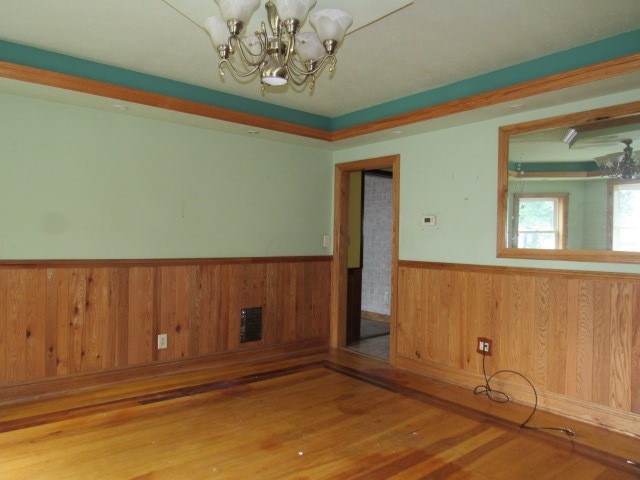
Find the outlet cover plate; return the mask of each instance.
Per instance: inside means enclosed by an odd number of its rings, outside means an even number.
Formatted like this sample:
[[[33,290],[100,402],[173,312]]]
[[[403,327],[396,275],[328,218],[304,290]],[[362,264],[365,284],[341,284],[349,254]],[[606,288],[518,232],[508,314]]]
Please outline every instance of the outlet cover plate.
[[[477,342],[477,353],[480,353],[482,355],[491,356],[492,354],[492,340],[485,337],[478,337]]]

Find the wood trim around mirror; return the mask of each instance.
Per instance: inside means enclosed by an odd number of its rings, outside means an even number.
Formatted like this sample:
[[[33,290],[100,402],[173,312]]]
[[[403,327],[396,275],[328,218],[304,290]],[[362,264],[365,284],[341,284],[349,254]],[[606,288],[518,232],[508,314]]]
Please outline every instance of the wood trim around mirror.
[[[640,101],[581,112],[553,117],[500,127],[498,137],[498,195],[497,204],[498,208],[497,229],[497,257],[504,258],[576,261],[592,262],[627,263],[640,263],[640,252],[632,252],[597,250],[574,250],[564,249],[558,250],[509,248],[507,242],[507,216],[509,171],[508,173],[509,140],[511,136],[534,131],[594,122],[609,118],[637,114],[640,110]]]

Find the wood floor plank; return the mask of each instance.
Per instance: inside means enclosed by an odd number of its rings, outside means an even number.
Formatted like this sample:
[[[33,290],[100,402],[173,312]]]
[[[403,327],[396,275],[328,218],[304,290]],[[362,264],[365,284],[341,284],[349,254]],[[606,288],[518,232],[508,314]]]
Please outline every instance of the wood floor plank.
[[[0,427],[14,426],[0,434],[0,479],[117,478],[183,478],[338,479],[437,478],[492,479],[537,478],[638,478],[632,470],[600,461],[599,457],[582,454],[570,441],[557,442],[537,433],[518,429],[514,422],[501,424],[492,416],[449,402],[402,372],[365,360],[333,354],[274,359],[268,362],[240,363],[216,372],[204,370],[81,392],[22,405],[8,405],[0,418]]]

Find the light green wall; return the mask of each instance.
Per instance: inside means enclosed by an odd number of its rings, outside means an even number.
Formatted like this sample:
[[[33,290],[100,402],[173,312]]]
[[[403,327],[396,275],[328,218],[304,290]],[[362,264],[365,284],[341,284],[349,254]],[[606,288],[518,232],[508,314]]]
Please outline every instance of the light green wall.
[[[515,266],[640,273],[640,265],[500,259],[496,255],[498,126],[633,101],[640,99],[640,89],[545,109],[509,115],[499,118],[359,147],[341,150],[333,154],[335,163],[400,154],[400,189],[399,258],[405,260]],[[424,214],[437,214],[437,226],[423,227],[420,220]]]
[[[0,94],[0,219],[0,259],[80,259],[326,255],[331,250],[322,247],[322,235],[331,233],[332,178],[333,166],[328,152],[125,115]]]
[[[591,181],[585,183],[584,210],[584,216],[583,220],[584,224],[584,242],[583,249],[597,249],[607,245],[607,233],[609,221],[608,216],[608,181],[605,179]]]
[[[231,135],[183,125],[0,94],[0,140],[3,146],[0,167],[0,259],[228,257],[331,254],[330,249],[322,247],[322,235],[332,233],[332,153],[326,151]],[[640,90],[627,92],[533,112],[523,112],[501,118],[334,152],[334,163],[401,154],[400,258],[407,260],[594,270],[640,273],[640,266],[573,262],[496,259],[497,130],[498,126],[638,99]],[[438,215],[436,227],[422,227],[420,220],[424,214]]]

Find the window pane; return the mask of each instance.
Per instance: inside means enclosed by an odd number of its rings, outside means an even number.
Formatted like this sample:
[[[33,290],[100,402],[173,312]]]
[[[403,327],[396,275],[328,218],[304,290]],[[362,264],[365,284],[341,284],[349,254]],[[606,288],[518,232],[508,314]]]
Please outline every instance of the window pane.
[[[556,236],[554,232],[533,232],[523,233],[521,232],[518,236],[518,248],[526,248],[549,249],[556,249]]]
[[[631,226],[640,223],[640,190],[622,189],[619,195],[619,201],[618,205],[620,210],[619,213],[619,226]]]
[[[637,228],[621,228],[617,230],[615,250],[626,251],[640,251],[640,228],[636,227]]]
[[[544,231],[555,230],[556,226],[556,214],[555,201],[550,199],[521,199],[519,213],[519,230],[524,231]]]
[[[615,185],[614,192],[613,219],[613,249],[620,251],[640,251],[640,185],[636,184],[625,185]]]
[[[515,223],[517,227],[517,248],[544,249],[562,249],[564,222],[563,212],[565,201],[565,194],[559,193],[546,196],[540,196],[536,194],[530,196],[524,195],[516,195],[515,202],[518,210],[514,213],[518,216]]]

